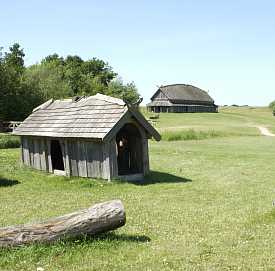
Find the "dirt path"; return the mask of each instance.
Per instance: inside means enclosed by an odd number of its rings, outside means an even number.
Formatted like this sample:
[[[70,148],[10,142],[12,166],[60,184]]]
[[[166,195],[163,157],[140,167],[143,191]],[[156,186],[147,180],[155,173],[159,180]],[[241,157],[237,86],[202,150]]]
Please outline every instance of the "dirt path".
[[[266,127],[261,126],[257,126],[257,127],[260,131],[262,135],[267,136],[275,137],[275,134],[271,133]]]

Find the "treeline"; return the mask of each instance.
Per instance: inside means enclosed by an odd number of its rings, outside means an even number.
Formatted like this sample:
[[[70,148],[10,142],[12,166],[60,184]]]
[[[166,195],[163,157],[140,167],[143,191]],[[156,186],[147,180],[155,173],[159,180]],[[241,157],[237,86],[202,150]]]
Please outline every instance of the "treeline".
[[[123,82],[108,64],[102,60],[95,58],[85,61],[78,56],[67,56],[65,59],[57,54],[53,54],[46,57],[39,63],[28,67],[25,66],[24,61],[25,53],[18,43],[10,47],[8,52],[3,52],[3,48],[0,48],[0,120],[22,120],[31,113],[33,108],[51,98],[56,99],[84,95],[92,95],[100,93],[120,98],[128,102],[135,102],[139,97],[137,89],[134,83],[123,84]]]

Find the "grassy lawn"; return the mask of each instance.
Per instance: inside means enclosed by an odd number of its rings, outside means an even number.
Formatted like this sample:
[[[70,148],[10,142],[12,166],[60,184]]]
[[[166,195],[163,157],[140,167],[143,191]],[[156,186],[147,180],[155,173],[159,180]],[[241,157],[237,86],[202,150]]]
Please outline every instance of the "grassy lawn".
[[[270,109],[265,107],[260,107],[256,108],[250,107],[221,107],[218,114],[213,113],[193,114],[176,114],[178,113],[170,114],[164,113],[160,114],[160,118],[156,125],[160,132],[169,131],[183,131],[193,129],[196,131],[212,131],[221,132],[224,136],[259,135],[259,130],[254,127],[258,125],[263,125],[275,131],[275,118],[272,114]],[[143,111],[147,117],[151,115],[144,110]]]
[[[150,142],[150,159],[152,173],[147,183],[141,184],[118,182],[107,183],[106,181],[77,178],[58,177],[19,166],[19,149],[0,149],[0,226],[31,222],[87,207],[96,202],[119,198],[125,205],[127,221],[125,226],[111,233],[91,238],[86,238],[57,243],[53,245],[41,245],[29,246],[17,249],[0,249],[0,270],[34,270],[38,267],[42,267],[46,270],[275,270],[275,208],[271,205],[275,197],[275,139],[259,135],[258,129],[253,126],[264,125],[275,132],[275,119],[267,108],[225,108],[218,114],[161,114],[157,127],[160,131],[192,129],[199,131],[213,130],[223,132],[226,136],[199,140]]]

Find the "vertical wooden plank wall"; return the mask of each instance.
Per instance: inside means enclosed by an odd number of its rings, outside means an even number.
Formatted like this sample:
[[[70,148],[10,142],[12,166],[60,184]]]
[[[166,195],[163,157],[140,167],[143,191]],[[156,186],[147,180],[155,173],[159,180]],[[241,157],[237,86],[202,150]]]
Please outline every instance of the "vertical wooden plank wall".
[[[78,173],[78,162],[77,147],[76,140],[68,140],[68,149],[70,164],[70,172],[72,176],[79,176]]]
[[[33,166],[34,168],[39,170],[41,169],[40,160],[40,153],[39,146],[40,140],[36,138],[34,138],[33,141]]]
[[[109,180],[118,176],[116,141],[114,137],[110,142],[99,142],[84,140],[80,140],[66,139],[60,142],[62,150],[65,170],[67,176],[75,176],[97,178],[103,178]],[[47,138],[29,137],[24,136],[21,137],[22,151],[22,159],[24,164],[35,168],[41,170],[52,172],[52,166],[50,149],[51,147],[51,140]],[[149,166],[148,143],[147,137],[143,129],[139,127],[142,137],[142,151],[143,173],[146,174],[149,172]]]
[[[29,148],[30,158],[30,166],[33,167],[34,167],[34,149],[33,138],[31,137],[29,138],[28,139]]]
[[[102,162],[103,164],[102,144],[97,142],[87,141],[85,142],[86,146],[86,150],[87,170],[87,175],[88,177],[99,178],[104,178],[103,174],[102,173],[103,169]]]
[[[30,159],[29,146],[28,142],[28,138],[24,137],[21,137],[21,143],[23,150],[23,163],[28,166],[32,165],[31,164]]]
[[[47,164],[48,160],[47,162],[46,151],[46,145],[45,140],[43,137],[40,141],[40,160],[41,170],[47,171],[48,168]]]
[[[78,140],[77,143],[78,161],[78,175],[81,177],[86,177],[88,176],[87,171],[87,163],[86,146],[86,142]]]
[[[49,169],[47,145],[46,139],[45,138],[41,138],[29,137],[23,136],[22,138],[21,136],[22,151],[22,155],[23,163],[28,166],[30,166],[36,169],[41,170],[48,171]]]
[[[138,128],[141,135],[142,148],[141,152],[143,166],[142,167],[142,171],[144,175],[148,174],[150,170],[149,165],[149,156],[148,143],[148,139],[146,133],[142,127],[137,123],[135,123]]]
[[[111,178],[110,171],[111,173],[110,160],[110,142],[106,142],[102,144],[103,155],[102,166],[102,178],[110,180]]]
[[[65,156],[65,162],[64,166],[65,168],[66,176],[71,176],[71,166],[69,156],[70,158],[69,154],[70,156],[69,151],[69,144],[67,139],[66,138],[64,142],[65,146],[65,150],[64,148]]]
[[[48,172],[53,172],[52,166],[51,155],[51,142],[50,140],[46,138],[46,147],[47,151],[46,154],[46,158],[48,162],[47,161],[48,167]]]
[[[65,139],[61,138],[63,139],[56,139],[59,143],[60,145],[62,156],[63,163],[65,174],[67,170],[66,167],[66,159],[65,144]]]
[[[148,144],[148,140],[145,136],[145,138],[143,138],[143,173],[144,175],[148,174],[150,170],[149,163],[149,157]]]
[[[113,138],[110,142],[109,154],[110,158],[110,177],[111,179],[114,178],[118,177],[118,172],[117,155],[117,149],[116,140],[114,139]]]

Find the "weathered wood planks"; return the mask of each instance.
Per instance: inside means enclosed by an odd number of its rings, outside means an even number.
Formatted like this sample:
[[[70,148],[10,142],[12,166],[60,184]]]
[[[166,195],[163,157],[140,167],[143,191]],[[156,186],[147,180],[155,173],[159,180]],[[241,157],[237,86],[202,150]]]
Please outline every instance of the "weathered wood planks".
[[[90,206],[90,208],[58,217],[42,222],[34,224],[5,227],[0,229],[0,247],[4,247],[25,245],[33,243],[49,243],[63,239],[80,237],[85,234],[92,235],[113,230],[126,224],[126,217],[124,207],[120,200],[114,200]]]

